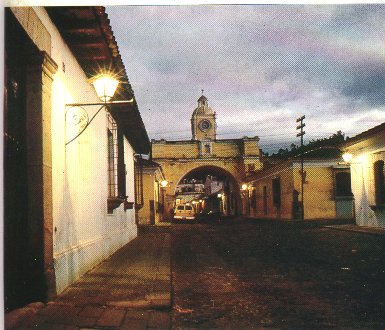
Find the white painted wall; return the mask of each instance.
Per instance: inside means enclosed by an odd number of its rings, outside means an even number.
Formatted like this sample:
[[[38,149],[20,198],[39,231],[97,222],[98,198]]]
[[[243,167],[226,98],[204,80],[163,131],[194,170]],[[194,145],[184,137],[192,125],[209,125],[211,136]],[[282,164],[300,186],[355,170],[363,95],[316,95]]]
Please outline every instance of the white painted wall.
[[[58,294],[83,274],[137,236],[137,227],[135,223],[135,209],[124,211],[123,204],[111,214],[107,214],[107,119],[105,110],[101,111],[82,135],[76,140],[65,147],[66,136],[65,121],[65,104],[73,102],[95,102],[99,100],[93,88],[89,83],[86,76],[50,19],[43,7],[33,7],[51,35],[52,41],[51,56],[59,67],[54,77],[52,96],[52,133],[53,215],[54,231],[53,235],[54,253],[54,262],[57,290]],[[133,150],[126,139],[124,145],[127,174],[127,192],[129,201],[134,201],[134,175]],[[98,106],[85,107],[90,119],[97,110]]]
[[[357,154],[351,161],[352,192],[353,192],[355,199],[355,205],[356,221],[357,225],[361,226],[378,227],[385,228],[385,210],[377,209],[372,207],[375,198],[374,183],[374,172],[373,165],[376,160],[385,160],[385,151],[373,153],[366,153],[363,149],[361,154]]]

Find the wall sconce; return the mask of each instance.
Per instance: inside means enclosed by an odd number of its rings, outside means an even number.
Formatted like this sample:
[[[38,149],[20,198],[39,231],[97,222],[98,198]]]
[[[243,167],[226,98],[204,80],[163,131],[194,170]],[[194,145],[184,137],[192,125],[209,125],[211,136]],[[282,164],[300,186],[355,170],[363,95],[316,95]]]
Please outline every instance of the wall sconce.
[[[353,154],[349,153],[350,152],[345,152],[342,156],[342,157],[344,161],[344,162],[349,163],[350,163],[353,157]]]
[[[217,195],[218,198],[221,198],[222,196],[221,192],[220,194],[219,192]]]
[[[162,180],[160,183],[161,188],[165,188],[168,187],[168,181],[166,180]]]
[[[74,126],[78,126],[78,131],[76,135],[68,141],[64,144],[67,145],[79,137],[91,123],[98,113],[104,108],[108,109],[108,105],[118,104],[123,105],[131,103],[135,100],[132,99],[128,100],[110,101],[114,95],[119,84],[119,80],[118,80],[112,75],[105,73],[96,76],[90,79],[89,82],[92,83],[99,98],[102,102],[82,103],[76,103],[66,104],[65,106],[69,108],[66,112],[66,126],[69,118],[71,119]],[[87,113],[83,107],[88,106],[97,106],[97,104],[101,106],[93,116],[90,120]]]
[[[93,85],[99,98],[104,102],[108,102],[113,96],[119,84],[119,81],[113,77],[107,74],[102,74],[90,79],[90,81]]]
[[[248,185],[244,183],[243,185],[242,183],[241,190],[245,190],[244,191],[248,189]]]

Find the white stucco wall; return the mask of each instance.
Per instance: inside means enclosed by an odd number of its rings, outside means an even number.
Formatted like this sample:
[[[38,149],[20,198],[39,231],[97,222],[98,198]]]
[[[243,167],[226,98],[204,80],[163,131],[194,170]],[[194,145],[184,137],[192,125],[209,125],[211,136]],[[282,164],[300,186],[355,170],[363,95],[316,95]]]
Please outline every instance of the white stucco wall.
[[[374,172],[373,165],[376,160],[385,160],[385,151],[373,153],[365,153],[364,149],[363,152],[352,159],[351,164],[352,190],[355,198],[355,205],[356,221],[357,225],[361,226],[378,227],[385,228],[385,209],[377,209],[373,207],[375,197],[374,196],[374,178],[373,174]]]
[[[34,7],[35,11],[49,32],[52,39],[51,56],[58,65],[58,71],[54,77],[52,95],[52,137],[53,213],[54,233],[53,231],[54,258],[57,292],[61,292],[70,284],[91,268],[103,260],[131,240],[136,237],[135,209],[124,211],[123,204],[111,214],[107,214],[107,198],[108,194],[107,185],[107,116],[104,109],[99,113],[88,128],[78,139],[66,146],[65,142],[72,127],[65,126],[65,104],[73,102],[95,102],[99,100],[93,88],[89,83],[86,76],[50,19],[43,7]],[[124,145],[127,174],[127,193],[129,197],[129,201],[133,200],[134,188],[134,177],[133,150],[126,140]],[[89,118],[98,110],[98,106],[84,107],[88,114]]]

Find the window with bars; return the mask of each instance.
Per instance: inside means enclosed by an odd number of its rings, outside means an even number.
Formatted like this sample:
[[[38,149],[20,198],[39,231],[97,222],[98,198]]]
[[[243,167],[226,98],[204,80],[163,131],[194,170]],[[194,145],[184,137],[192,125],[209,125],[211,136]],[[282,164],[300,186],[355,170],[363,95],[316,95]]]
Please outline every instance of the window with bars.
[[[107,115],[108,121],[107,137],[108,139],[108,191],[109,197],[118,197],[118,148],[117,131],[117,127],[116,123],[110,115]]]
[[[351,189],[351,177],[349,172],[337,172],[335,175],[335,197],[350,197],[353,195]]]
[[[139,158],[137,158],[134,165],[135,173],[135,204],[137,209],[138,209],[142,208],[144,203],[143,188],[143,161],[140,156]]]
[[[124,145],[123,134],[115,121],[111,115],[107,114],[108,125],[107,129],[108,157],[108,196],[107,203],[108,213],[112,214],[114,209],[120,206],[124,201],[125,205],[125,210],[130,207],[126,206],[126,202],[127,204],[126,188],[126,167],[124,161]]]

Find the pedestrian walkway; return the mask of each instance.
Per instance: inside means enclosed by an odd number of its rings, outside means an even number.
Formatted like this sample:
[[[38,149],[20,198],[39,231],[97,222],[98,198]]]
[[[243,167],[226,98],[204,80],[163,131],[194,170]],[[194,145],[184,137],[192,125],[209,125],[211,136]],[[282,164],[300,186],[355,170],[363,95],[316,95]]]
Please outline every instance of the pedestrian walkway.
[[[6,316],[6,329],[147,329],[170,329],[171,291],[170,246],[170,235],[166,230],[161,231],[140,233],[136,239],[129,243],[109,258],[83,276],[55,299],[37,311],[34,317],[26,317],[18,322]]]
[[[377,235],[385,235],[385,229],[383,228],[374,227],[360,226],[352,224],[345,224],[343,225],[335,225],[325,226],[326,228],[338,230],[347,231],[357,232],[361,233]]]

